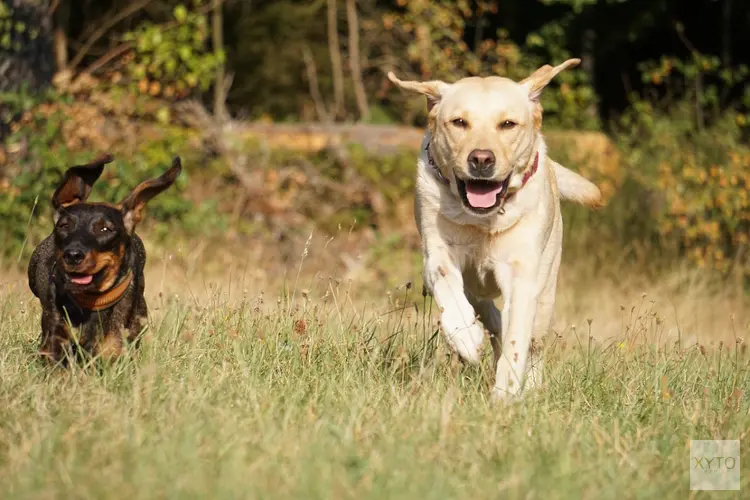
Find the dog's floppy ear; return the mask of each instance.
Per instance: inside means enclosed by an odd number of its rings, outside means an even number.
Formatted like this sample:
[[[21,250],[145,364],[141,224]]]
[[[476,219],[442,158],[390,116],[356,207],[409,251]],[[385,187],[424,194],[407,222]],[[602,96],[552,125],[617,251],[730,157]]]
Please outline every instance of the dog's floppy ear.
[[[113,161],[113,156],[109,154],[104,154],[88,164],[74,166],[68,169],[64,174],[60,185],[52,196],[52,205],[56,211],[67,206],[77,203],[84,202],[88,197],[92,189],[93,185],[102,173],[105,165]]]
[[[182,171],[181,160],[179,157],[175,157],[170,168],[159,177],[144,182],[137,186],[120,204],[126,229],[132,233],[136,225],[142,218],[142,212],[147,202],[171,186],[175,181]]]
[[[443,95],[452,85],[439,80],[435,80],[422,82],[416,81],[403,81],[396,77],[393,72],[388,72],[387,76],[391,82],[403,89],[425,95],[427,99],[427,107],[429,111],[438,103]]]
[[[529,96],[530,100],[537,102],[540,100],[542,90],[544,89],[555,76],[564,70],[578,65],[582,60],[575,58],[569,59],[557,66],[553,67],[549,65],[544,65],[519,83],[528,88]]]

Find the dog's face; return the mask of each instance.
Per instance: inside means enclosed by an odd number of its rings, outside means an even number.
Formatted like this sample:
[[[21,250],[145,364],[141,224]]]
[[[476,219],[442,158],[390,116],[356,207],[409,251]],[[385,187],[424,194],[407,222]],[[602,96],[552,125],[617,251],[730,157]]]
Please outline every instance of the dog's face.
[[[440,81],[404,82],[389,73],[389,79],[402,88],[425,95],[428,100],[430,141],[430,153],[441,174],[450,182],[452,195],[460,198],[463,208],[475,216],[490,216],[498,211],[509,191],[520,188],[524,174],[531,168],[536,157],[542,113],[540,102],[541,92],[556,74],[569,67],[577,65],[581,60],[571,59],[556,67],[544,66],[521,82],[499,77],[465,78],[451,84]]]
[[[52,202],[55,209],[55,226],[53,234],[55,244],[57,265],[63,272],[66,287],[79,292],[100,292],[111,288],[115,283],[136,225],[141,220],[143,208],[149,200],[172,185],[181,171],[180,158],[175,158],[172,167],[160,177],[142,183],[118,205],[86,202],[94,183],[102,173],[104,165],[112,161],[112,157],[107,155],[87,165],[72,167],[66,172],[60,185],[53,196]]]
[[[54,237],[58,266],[63,270],[67,284],[76,288],[94,291],[107,290],[114,285],[124,258],[130,235],[125,226],[121,210],[112,205],[103,204],[77,203],[61,210],[54,230]]]
[[[480,215],[492,213],[497,209],[508,190],[512,174],[529,164],[535,143],[533,131],[533,107],[524,88],[510,80],[497,77],[484,78],[467,78],[458,82],[444,95],[440,104],[434,108],[434,116],[431,120],[432,145],[431,154],[445,177],[450,180],[466,209],[471,212]]]

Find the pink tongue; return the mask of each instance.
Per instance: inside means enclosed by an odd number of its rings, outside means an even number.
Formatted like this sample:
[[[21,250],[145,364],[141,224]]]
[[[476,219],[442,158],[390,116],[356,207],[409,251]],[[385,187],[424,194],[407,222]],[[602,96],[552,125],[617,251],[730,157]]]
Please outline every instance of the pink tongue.
[[[92,282],[93,278],[93,276],[89,275],[83,275],[85,276],[75,277],[71,277],[71,282],[75,284],[82,285],[86,285]]]
[[[496,202],[497,196],[502,190],[502,183],[492,184],[473,184],[467,183],[466,190],[468,200],[471,206],[475,208],[488,208],[493,206]]]

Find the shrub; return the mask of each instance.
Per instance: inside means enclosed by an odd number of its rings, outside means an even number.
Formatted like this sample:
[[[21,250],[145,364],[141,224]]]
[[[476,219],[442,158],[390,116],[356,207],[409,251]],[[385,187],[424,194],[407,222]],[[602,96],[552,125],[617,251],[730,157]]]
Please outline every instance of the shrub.
[[[214,81],[216,67],[224,61],[225,56],[223,50],[213,52],[208,45],[209,30],[207,15],[201,9],[205,2],[201,0],[193,0],[193,8],[189,9],[184,5],[177,5],[173,10],[173,21],[166,23],[142,22],[132,31],[123,36],[124,41],[133,43],[134,50],[127,59],[123,75],[129,84],[128,88],[133,92],[170,99],[187,97],[194,90],[206,91]]]
[[[36,99],[16,94],[1,94],[0,102],[13,109],[19,120],[11,125],[13,132],[6,141],[8,154],[4,165],[0,164],[0,234],[3,244],[0,257],[20,258],[28,255],[32,246],[49,233],[51,209],[50,198],[64,171],[71,166],[87,162],[103,151],[96,147],[80,147],[79,141],[71,141],[64,132],[76,109],[70,99],[52,94],[47,94]],[[137,151],[113,151],[117,160],[107,167],[94,189],[90,200],[121,201],[138,183],[161,174],[170,164],[173,156],[180,155],[186,167],[174,186],[150,202],[148,221],[158,229],[157,234],[166,235],[166,228],[178,220],[188,232],[217,226],[220,222],[219,214],[213,214],[212,223],[206,224],[206,212],[193,209],[193,204],[183,196],[195,163],[196,154],[188,143],[188,134],[177,128],[163,128],[165,134],[161,137],[143,140]]]
[[[498,30],[495,37],[488,37],[472,48],[464,40],[467,21],[474,15],[497,12],[498,2],[478,2],[474,12],[470,1],[398,0],[401,11],[387,11],[382,18],[383,26],[403,48],[416,72],[413,78],[453,81],[463,77],[497,75],[520,81],[544,64],[558,64],[573,56],[565,47],[564,27],[553,23],[542,27],[539,31],[529,34],[524,45],[514,43],[506,30]],[[599,122],[595,114],[583,110],[592,109],[597,102],[597,98],[585,72],[579,68],[559,74],[542,97],[546,123],[552,126],[593,129],[598,128]],[[409,109],[420,104],[417,113],[425,114],[424,104],[412,98],[406,105]],[[406,67],[398,71],[407,71]]]
[[[748,68],[727,69],[720,66],[717,60],[696,54],[690,62],[667,59],[644,66],[644,80],[663,87],[661,101],[637,99],[618,124],[619,135],[629,174],[652,193],[651,204],[642,199],[643,213],[655,215],[656,229],[663,245],[671,246],[699,266],[727,274],[734,270],[748,276],[748,242],[750,238],[750,148],[744,140],[746,103],[720,106],[720,88],[726,90],[744,81]],[[692,84],[699,77],[704,84],[699,88]]]

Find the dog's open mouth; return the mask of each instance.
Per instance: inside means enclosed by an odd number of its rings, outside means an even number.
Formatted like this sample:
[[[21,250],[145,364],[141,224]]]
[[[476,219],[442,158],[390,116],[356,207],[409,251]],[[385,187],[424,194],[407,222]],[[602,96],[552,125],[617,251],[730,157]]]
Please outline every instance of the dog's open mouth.
[[[510,178],[510,174],[504,181],[492,181],[472,179],[468,179],[464,180],[457,177],[457,186],[462,200],[466,206],[479,213],[486,213],[492,210],[501,204],[507,193]]]
[[[98,278],[105,272],[105,268],[99,271],[94,273],[70,272],[66,272],[67,277],[70,283],[74,286],[83,288],[96,283]]]
[[[88,285],[92,283],[95,276],[91,274],[73,273],[68,273],[68,276],[71,282],[76,285],[83,286]]]

